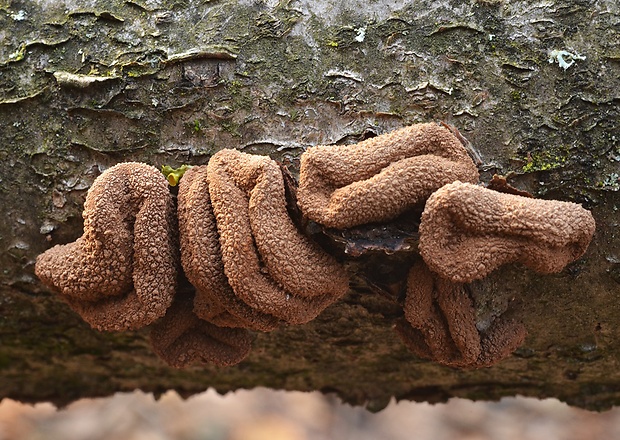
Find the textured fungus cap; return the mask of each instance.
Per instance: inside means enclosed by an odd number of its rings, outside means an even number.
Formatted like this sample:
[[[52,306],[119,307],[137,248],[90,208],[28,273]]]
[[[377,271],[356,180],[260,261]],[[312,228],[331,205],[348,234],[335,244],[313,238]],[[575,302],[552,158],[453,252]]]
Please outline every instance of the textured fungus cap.
[[[213,156],[208,165],[208,187],[219,236],[225,275],[236,296],[259,313],[273,316],[291,324],[302,324],[314,319],[319,313],[342,296],[348,291],[348,278],[342,266],[333,258],[297,230],[287,212],[284,185],[282,173],[276,162],[267,157],[247,154],[234,150],[222,150]]]
[[[150,337],[153,350],[157,355],[169,365],[178,368],[182,368],[194,362],[207,363],[212,363],[219,366],[230,366],[241,362],[249,353],[251,349],[251,337],[247,330],[236,328],[222,328],[198,318],[192,311],[192,303],[191,298],[178,298],[166,313],[165,317],[153,325]]]
[[[123,163],[110,168],[97,178],[88,192],[84,207],[84,234],[74,242],[64,245],[57,245],[37,257],[35,273],[45,284],[61,294],[62,298],[93,327],[99,330],[119,331],[139,328],[149,324],[165,314],[166,309],[170,306],[176,287],[178,253],[176,239],[173,203],[166,180],[156,168],[140,163]]]
[[[404,306],[405,318],[397,323],[396,330],[409,349],[422,358],[430,359],[444,365],[460,368],[480,368],[492,366],[508,356],[522,344],[527,333],[522,325],[512,320],[505,320],[498,318],[481,334],[476,327],[476,311],[464,285],[450,282],[433,274],[423,262],[419,261],[410,270],[407,283],[407,294]]]
[[[503,264],[519,262],[536,271],[543,273],[559,272],[569,263],[581,257],[587,249],[595,230],[595,222],[590,212],[575,203],[550,200],[538,200],[517,195],[499,193],[482,187],[466,183],[455,182],[441,188],[428,199],[423,213],[419,231],[420,235],[419,248],[420,253],[432,271],[451,281],[465,283],[482,278]]]
[[[178,212],[181,252],[181,262],[187,278],[196,288],[196,295],[194,301],[194,311],[199,317],[222,327],[240,327],[254,330],[267,331],[275,329],[281,321],[272,316],[260,312],[252,308],[238,298],[231,288],[225,275],[216,223],[208,190],[207,166],[196,166],[186,171],[179,184],[178,203]]]
[[[409,209],[424,202],[432,192],[444,185],[458,180],[477,183],[479,177],[478,170],[458,138],[446,128],[433,123],[413,125],[351,145],[318,146],[309,148],[301,157],[300,182],[298,194],[298,202],[301,209],[308,218],[328,227],[343,229],[362,224],[389,220]]]

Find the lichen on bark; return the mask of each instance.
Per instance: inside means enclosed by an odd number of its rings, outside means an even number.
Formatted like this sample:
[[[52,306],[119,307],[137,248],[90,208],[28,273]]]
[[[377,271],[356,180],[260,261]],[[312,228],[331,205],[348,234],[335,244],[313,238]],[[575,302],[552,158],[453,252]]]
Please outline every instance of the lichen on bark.
[[[456,396],[491,399],[515,393],[557,397],[577,405],[600,410],[620,402],[619,339],[620,239],[618,233],[620,138],[616,122],[620,116],[620,54],[617,47],[620,8],[613,0],[460,2],[455,0],[377,1],[253,1],[207,0],[196,2],[169,0],[31,1],[4,0],[0,2],[0,195],[4,219],[0,224],[0,395],[30,400],[52,399],[58,402],[136,388],[159,391],[172,388],[188,394],[213,386],[221,390],[260,385],[288,389],[335,391],[346,400],[379,409],[391,397],[434,401]],[[394,303],[358,284],[343,302],[331,307],[314,323],[256,336],[254,353],[238,368],[171,370],[159,363],[150,352],[143,334],[100,334],[90,330],[58,300],[43,290],[32,273],[35,256],[52,245],[72,241],[81,234],[81,212],[86,190],[102,170],[121,161],[142,161],[155,165],[204,164],[215,151],[229,147],[274,157],[296,172],[299,154],[309,145],[351,142],[413,123],[442,119],[458,127],[482,155],[482,179],[488,181],[494,173],[507,175],[511,184],[541,197],[578,202],[593,210],[597,223],[596,237],[586,256],[559,275],[541,277],[519,267],[506,268],[474,287],[480,320],[509,308],[516,310],[531,332],[525,344],[511,359],[489,370],[460,372],[420,361],[407,352],[389,328],[400,311]],[[552,50],[568,50],[586,57],[566,69],[548,61]],[[381,268],[390,266],[390,256],[385,256]]]

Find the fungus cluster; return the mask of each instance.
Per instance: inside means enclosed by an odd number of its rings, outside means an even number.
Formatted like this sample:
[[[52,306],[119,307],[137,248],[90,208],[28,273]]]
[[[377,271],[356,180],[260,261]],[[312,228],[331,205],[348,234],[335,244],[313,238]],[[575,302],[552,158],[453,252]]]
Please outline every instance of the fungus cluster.
[[[213,156],[207,166],[195,167],[182,179],[179,194],[179,219],[181,235],[182,263],[189,280],[197,287],[195,312],[203,318],[223,326],[238,327],[267,331],[276,327],[279,323],[304,324],[315,318],[322,311],[348,291],[348,277],[339,263],[299,231],[293,223],[287,211],[283,176],[278,164],[267,157],[246,154],[235,150],[222,150]],[[202,250],[201,245],[211,248]]]
[[[136,163],[119,164],[107,170],[94,182],[87,195],[84,212],[84,234],[73,243],[55,246],[38,257],[35,270],[40,279],[54,290],[95,329],[111,331],[132,330],[151,325],[151,340],[155,353],[172,366],[181,367],[195,361],[232,365],[241,361],[251,349],[249,330],[271,331],[281,325],[307,323],[348,291],[348,276],[340,263],[298,231],[287,213],[283,175],[278,163],[266,157],[249,155],[233,150],[222,150],[211,158],[209,165],[190,168],[181,179],[178,196],[178,229],[167,179],[153,167]],[[197,289],[192,298],[176,293],[179,260],[187,278]]]
[[[520,195],[503,193],[477,185],[479,178],[477,168],[467,152],[458,131],[446,125],[419,124],[348,146],[319,146],[310,148],[302,155],[298,198],[299,206],[307,217],[329,228],[347,228],[363,224],[388,221],[415,206],[424,205],[419,231],[419,252],[422,258],[409,271],[403,319],[397,323],[396,329],[408,348],[421,357],[456,368],[479,368],[493,365],[512,353],[524,340],[527,331],[521,324],[512,320],[497,318],[486,328],[478,330],[474,306],[466,283],[483,278],[501,265],[518,262],[536,271],[544,273],[557,272],[583,254],[592,238],[595,226],[591,213],[575,203],[534,199]],[[507,188],[514,193],[520,193],[517,189]]]
[[[89,189],[84,208],[84,234],[73,243],[55,246],[38,257],[35,272],[96,330],[121,331],[150,326],[153,350],[167,363],[179,368],[196,361],[224,366],[239,363],[251,350],[250,330],[271,331],[281,326],[307,323],[348,292],[349,278],[341,264],[299,230],[289,215],[283,174],[278,164],[269,158],[227,149],[216,153],[207,165],[191,167],[184,174],[166,170],[168,180],[155,168],[139,163],[121,163],[104,172]],[[420,256],[409,270],[402,317],[395,328],[409,349],[419,356],[456,368],[477,368],[491,366],[512,353],[523,341],[527,331],[519,322],[499,317],[485,328],[478,329],[474,304],[466,283],[484,277],[503,264],[518,262],[542,273],[557,272],[584,253],[595,231],[591,214],[576,203],[541,200],[500,192],[477,185],[480,176],[456,129],[435,124],[417,124],[352,145],[310,147],[301,157],[298,206],[305,217],[328,228],[345,229],[360,225],[390,221],[411,209],[424,207],[419,230]],[[195,288],[194,293],[177,292],[177,277],[182,273]],[[176,213],[168,183],[179,183]]]

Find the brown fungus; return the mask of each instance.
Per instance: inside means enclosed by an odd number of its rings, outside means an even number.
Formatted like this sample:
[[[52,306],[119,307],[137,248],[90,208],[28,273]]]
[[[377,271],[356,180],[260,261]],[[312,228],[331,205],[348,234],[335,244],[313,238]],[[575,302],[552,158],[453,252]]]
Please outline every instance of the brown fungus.
[[[455,182],[439,189],[428,199],[421,219],[419,249],[421,255],[432,271],[454,282],[467,283],[484,277],[503,264],[519,262],[538,272],[545,273],[559,272],[568,264],[584,254],[594,234],[595,222],[590,212],[575,203],[550,200],[541,200],[515,195],[501,193],[468,183]]]
[[[195,287],[194,311],[199,317],[219,326],[228,327],[241,327],[254,330],[269,331],[275,329],[281,321],[270,315],[258,312],[237,297],[230,286],[224,272],[218,232],[208,189],[207,166],[196,166],[186,171],[179,184],[178,203],[178,212],[181,252],[181,262],[187,278]]]
[[[207,175],[209,193],[216,221],[225,274],[236,296],[258,313],[270,315],[290,324],[303,324],[315,318],[318,314],[348,291],[348,277],[338,262],[297,230],[286,210],[285,190],[282,173],[276,162],[267,157],[247,154],[231,149],[218,152],[209,161]]]
[[[343,229],[362,224],[389,220],[409,209],[423,204],[430,194],[445,184],[458,180],[477,183],[479,176],[477,168],[459,140],[449,129],[434,123],[413,125],[351,145],[319,146],[309,148],[301,157],[300,182],[298,193],[298,202],[301,209],[308,218],[327,227]]]
[[[84,207],[84,233],[75,242],[64,245],[58,245],[38,256],[34,270],[43,283],[60,293],[61,297],[93,327],[99,330],[118,331],[140,328],[163,316],[170,305],[176,288],[178,254],[173,202],[166,180],[156,168],[140,163],[121,163],[107,170],[96,179],[88,192]]]
[[[223,328],[199,318],[192,312],[192,303],[191,298],[177,298],[164,317],[152,326],[150,337],[152,347],[154,352],[169,365],[178,368],[182,368],[194,362],[206,364],[210,363],[220,366],[230,366],[239,363],[249,354],[251,347],[251,338],[248,330],[237,328]]]
[[[465,285],[454,283],[433,274],[423,261],[419,261],[410,270],[407,282],[407,294],[404,306],[405,317],[397,323],[396,330],[409,349],[420,357],[433,360],[441,364],[457,368],[480,368],[492,366],[508,356],[522,344],[527,333],[523,325],[513,320],[497,318],[483,331],[479,331],[476,325],[476,313]]]

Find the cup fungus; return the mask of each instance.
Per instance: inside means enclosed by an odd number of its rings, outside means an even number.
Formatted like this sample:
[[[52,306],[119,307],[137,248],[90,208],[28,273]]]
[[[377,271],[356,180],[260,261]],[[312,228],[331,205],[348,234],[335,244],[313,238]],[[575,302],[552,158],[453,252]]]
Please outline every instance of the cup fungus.
[[[436,190],[444,185],[458,180],[477,183],[479,177],[478,170],[460,141],[448,128],[432,123],[413,125],[351,145],[321,146],[312,147],[302,154],[298,195],[298,202],[301,209],[308,218],[327,227],[343,229],[362,224],[389,220],[413,207],[421,205]]]
[[[84,233],[75,242],[64,245],[57,245],[37,257],[35,268],[36,275],[48,286],[59,293],[61,297],[93,327],[99,330],[118,331],[141,328],[163,316],[171,304],[176,288],[178,254],[173,203],[166,180],[158,170],[145,164],[131,162],[119,164],[107,170],[98,177],[88,191],[84,207]]]
[[[466,283],[483,278],[498,267],[506,263],[519,262],[538,272],[545,273],[559,272],[568,264],[584,254],[594,234],[595,222],[590,212],[575,203],[552,200],[541,200],[515,195],[501,193],[468,183],[454,182],[439,189],[428,199],[423,213],[419,230],[419,252],[432,271],[454,282]]]
[[[432,273],[423,261],[418,261],[409,271],[407,283],[407,293],[404,306],[405,317],[397,323],[396,330],[408,348],[420,357],[433,360],[443,365],[461,368],[479,368],[491,366],[508,356],[521,345],[527,333],[523,325],[515,321],[496,318],[488,328],[481,332],[476,328],[476,313],[471,299],[467,292],[465,285],[451,282]]]
[[[152,346],[155,353],[168,364],[176,368],[182,368],[194,362],[211,363],[220,366],[231,366],[240,362],[249,354],[251,347],[251,338],[248,330],[237,328],[223,328],[201,319],[193,313],[191,298],[177,298],[164,317],[153,325],[150,337]]]
[[[333,258],[297,230],[286,210],[285,190],[282,173],[276,162],[267,157],[247,154],[229,149],[220,151],[210,159],[207,169],[208,189],[216,221],[225,275],[236,296],[258,313],[270,315],[290,324],[303,324],[313,319],[323,310],[342,296],[348,291],[348,278],[342,266]]]

